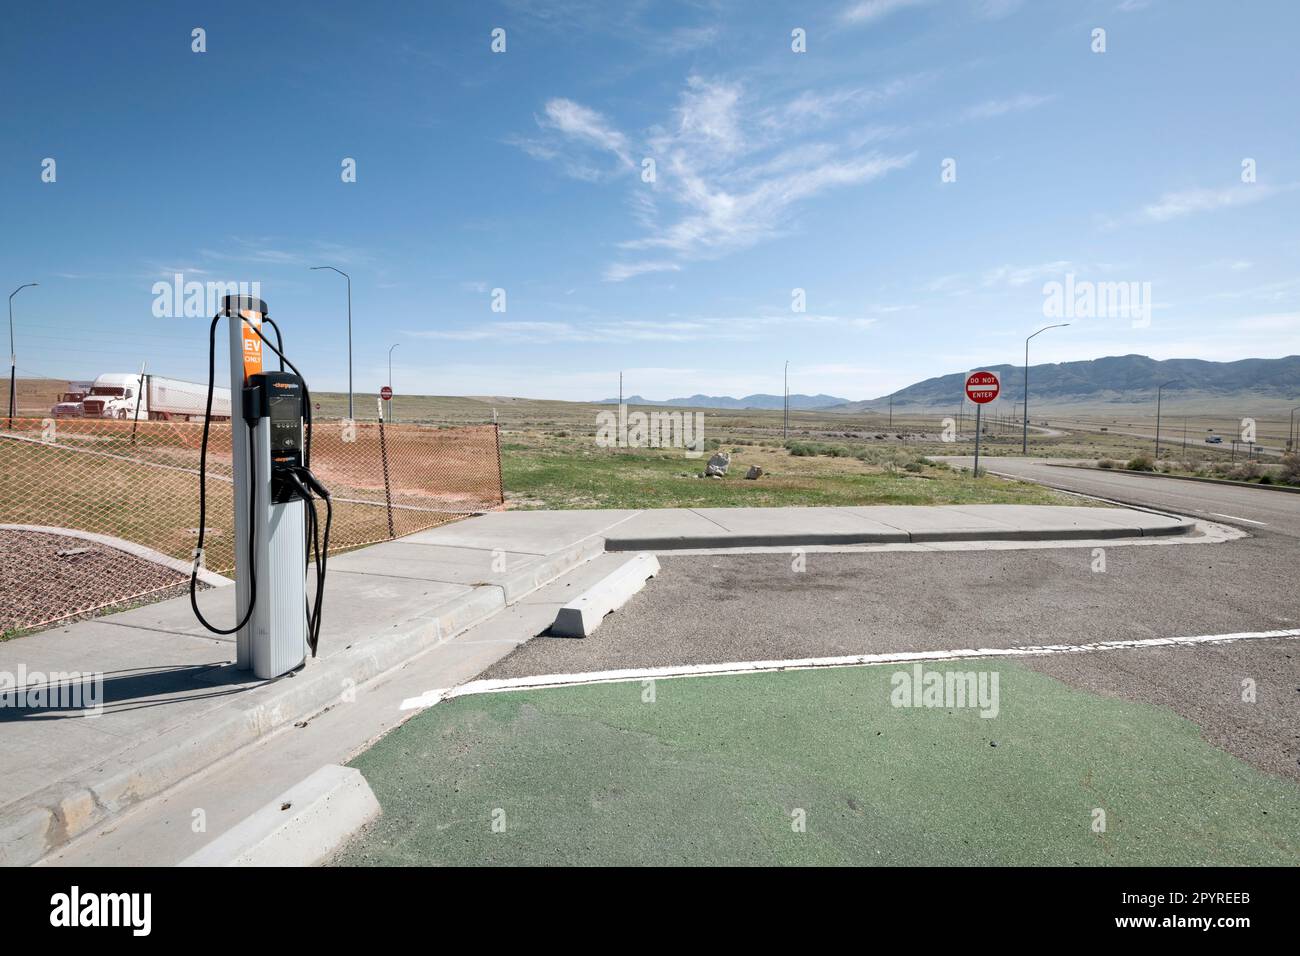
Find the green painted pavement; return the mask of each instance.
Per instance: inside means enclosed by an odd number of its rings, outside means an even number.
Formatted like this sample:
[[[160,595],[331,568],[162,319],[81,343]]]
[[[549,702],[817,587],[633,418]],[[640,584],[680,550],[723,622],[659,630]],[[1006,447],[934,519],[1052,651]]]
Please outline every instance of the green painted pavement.
[[[1203,741],[1196,726],[1165,709],[1092,696],[1006,661],[967,661],[951,669],[998,672],[1000,715],[986,720],[974,709],[893,708],[890,704],[892,666],[656,681],[652,704],[640,682],[470,696],[449,701],[416,716],[356,759],[383,807],[383,816],[340,855],[343,864],[738,864],[1099,865],[1295,864],[1300,861],[1300,787],[1262,774]],[[1095,807],[1106,811],[1106,832],[1092,832]],[[806,832],[794,829],[799,809],[806,813]]]

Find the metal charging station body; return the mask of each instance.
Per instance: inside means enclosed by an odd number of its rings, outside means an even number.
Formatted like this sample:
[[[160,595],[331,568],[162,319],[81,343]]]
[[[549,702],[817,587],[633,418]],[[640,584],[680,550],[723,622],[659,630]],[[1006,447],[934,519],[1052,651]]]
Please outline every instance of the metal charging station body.
[[[306,550],[304,501],[300,499],[277,502],[273,498],[272,419],[269,414],[259,414],[252,429],[238,413],[231,415],[236,564],[236,607],[241,614],[251,596],[251,562],[255,562],[257,595],[251,617],[237,635],[237,668],[252,670],[257,678],[268,679],[282,675],[304,664],[307,649],[306,598]],[[262,372],[263,342],[251,328],[255,325],[259,330],[267,309],[260,299],[232,296],[227,299],[226,313],[229,317],[232,407],[252,377]],[[253,555],[248,555],[250,481],[257,481]],[[254,451],[255,475],[249,475],[249,431]],[[296,434],[303,436],[300,410]]]

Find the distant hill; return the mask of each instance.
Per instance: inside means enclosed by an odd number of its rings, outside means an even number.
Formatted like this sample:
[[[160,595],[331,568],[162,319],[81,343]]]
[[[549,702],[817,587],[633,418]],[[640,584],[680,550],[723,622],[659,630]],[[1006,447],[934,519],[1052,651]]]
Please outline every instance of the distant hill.
[[[1166,401],[1201,400],[1243,395],[1300,401],[1300,356],[1220,362],[1191,359],[1156,360],[1136,354],[1067,363],[1031,365],[1029,371],[1031,404],[1055,405],[1112,403],[1124,404],[1154,399],[1157,388],[1163,383],[1172,382],[1163,392]],[[947,407],[961,402],[968,370],[924,380],[891,394],[894,406]],[[1002,376],[1002,401],[1014,402],[1022,401],[1024,366],[1002,365],[985,366]],[[833,411],[853,412],[888,407],[890,395],[879,398],[836,406]]]
[[[779,395],[755,394],[738,399],[727,396],[710,396],[698,394],[685,398],[677,398],[659,401],[650,400],[638,395],[624,397],[624,403],[630,405],[684,406],[697,408],[742,409],[761,409],[770,410],[783,408],[783,397]],[[805,410],[822,409],[850,404],[847,399],[823,394],[815,395],[792,394],[789,398],[791,410]],[[617,404],[618,398],[603,399],[599,404]]]

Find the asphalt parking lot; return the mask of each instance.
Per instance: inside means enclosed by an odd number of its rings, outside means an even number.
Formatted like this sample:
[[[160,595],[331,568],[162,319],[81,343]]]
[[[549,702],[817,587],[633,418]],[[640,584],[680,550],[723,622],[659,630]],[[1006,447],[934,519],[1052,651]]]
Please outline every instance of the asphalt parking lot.
[[[928,662],[925,669],[1000,679],[1001,706],[985,716],[950,698],[929,709],[900,703],[889,695],[905,666],[894,664],[643,680],[473,694],[430,707],[357,760],[385,806],[385,818],[355,842],[340,862],[552,862],[1054,864],[1233,864],[1300,860],[1300,639],[1270,637],[1211,643]],[[1269,520],[1235,522],[1250,535],[1226,542],[972,550],[660,555],[661,573],[585,640],[538,636],[481,674],[487,680],[563,674],[568,682],[599,671],[983,648],[1008,649],[1295,630],[1300,619],[1295,597],[1293,495],[1263,498]],[[808,840],[788,839],[789,818],[817,807]],[[1158,497],[1164,482],[1138,478],[1126,491]],[[497,831],[484,824],[496,812],[514,828]]]

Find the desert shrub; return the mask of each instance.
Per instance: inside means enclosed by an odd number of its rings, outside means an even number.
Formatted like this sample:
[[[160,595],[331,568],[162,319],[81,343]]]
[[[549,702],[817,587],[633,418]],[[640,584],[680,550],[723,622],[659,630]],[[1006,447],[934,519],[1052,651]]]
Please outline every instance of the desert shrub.
[[[1294,452],[1283,456],[1281,463],[1281,467],[1279,476],[1281,480],[1289,484],[1300,484],[1300,455]]]
[[[1105,458],[1098,461],[1097,467],[1101,469],[1112,469],[1116,467],[1116,462],[1108,458]]]
[[[1155,462],[1149,454],[1143,453],[1139,453],[1129,460],[1126,465],[1126,470],[1139,471],[1155,471]]]
[[[920,473],[923,469],[923,465],[917,461],[910,461],[903,466],[905,470],[911,473]]]

